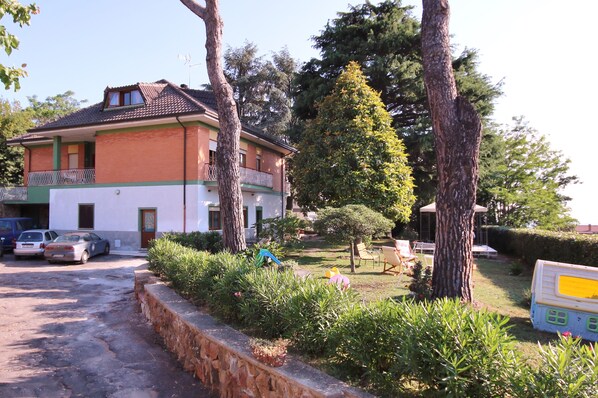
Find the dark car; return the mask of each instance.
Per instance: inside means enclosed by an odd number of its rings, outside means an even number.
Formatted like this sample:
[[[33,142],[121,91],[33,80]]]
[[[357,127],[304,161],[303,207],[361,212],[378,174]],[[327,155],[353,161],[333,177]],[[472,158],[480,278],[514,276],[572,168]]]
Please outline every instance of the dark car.
[[[0,239],[4,238],[2,241],[4,252],[12,250],[16,241],[16,238],[24,231],[32,228],[33,222],[31,218],[19,217],[14,217],[10,218],[0,218]]]
[[[73,232],[58,236],[53,242],[47,245],[44,252],[44,256],[50,264],[61,261],[78,262],[85,264],[89,258],[99,254],[109,254],[110,250],[110,245],[108,240],[100,237],[94,233],[88,232]]]

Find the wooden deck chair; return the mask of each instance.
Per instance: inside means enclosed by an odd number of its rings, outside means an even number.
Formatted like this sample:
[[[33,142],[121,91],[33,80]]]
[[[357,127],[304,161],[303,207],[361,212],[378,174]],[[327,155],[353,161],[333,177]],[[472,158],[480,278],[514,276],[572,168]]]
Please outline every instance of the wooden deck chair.
[[[392,273],[396,274],[400,276],[403,272],[406,266],[405,262],[401,258],[398,251],[394,247],[386,246],[382,246],[382,251],[384,258],[384,268],[382,273]]]
[[[405,266],[409,268],[413,267],[416,263],[418,259],[417,255],[413,251],[410,245],[408,240],[395,240],[395,248],[399,253],[399,255],[405,264]]]
[[[364,243],[360,243],[356,246],[357,250],[359,259],[359,263],[357,264],[361,265],[361,260],[363,260],[367,263],[368,259],[372,261],[374,266],[376,261],[379,261],[379,257],[372,253],[367,250],[365,245]]]

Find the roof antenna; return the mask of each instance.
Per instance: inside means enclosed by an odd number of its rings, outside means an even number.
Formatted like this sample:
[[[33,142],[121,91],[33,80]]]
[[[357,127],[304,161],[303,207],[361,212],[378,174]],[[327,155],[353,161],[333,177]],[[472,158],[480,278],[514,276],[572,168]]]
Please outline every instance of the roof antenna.
[[[177,58],[185,63],[183,64],[188,66],[188,87],[191,88],[191,68],[197,66],[201,65],[201,63],[191,64],[191,58],[190,54],[178,54]]]

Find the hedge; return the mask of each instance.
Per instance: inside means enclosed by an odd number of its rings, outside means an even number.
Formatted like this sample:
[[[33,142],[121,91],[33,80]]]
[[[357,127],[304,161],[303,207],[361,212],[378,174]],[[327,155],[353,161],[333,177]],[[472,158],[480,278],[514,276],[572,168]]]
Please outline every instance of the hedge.
[[[533,267],[537,259],[598,267],[598,236],[580,234],[572,232],[557,232],[529,229],[514,229],[503,227],[487,227],[488,233],[489,245],[501,253],[520,258],[528,265]]]
[[[598,396],[598,346],[585,344],[579,339],[561,336],[555,344],[541,350],[541,367],[529,365],[517,352],[514,338],[508,334],[508,318],[485,311],[479,311],[456,300],[439,300],[432,302],[395,301],[389,300],[363,303],[352,288],[345,289],[312,277],[302,278],[295,276],[292,269],[261,267],[243,255],[234,255],[226,252],[215,254],[196,251],[165,239],[152,242],[148,255],[150,269],[160,274],[193,302],[207,304],[216,316],[242,326],[265,338],[287,337],[296,349],[335,367],[331,369],[385,397],[402,396],[459,397],[516,397],[559,396],[577,398]]]

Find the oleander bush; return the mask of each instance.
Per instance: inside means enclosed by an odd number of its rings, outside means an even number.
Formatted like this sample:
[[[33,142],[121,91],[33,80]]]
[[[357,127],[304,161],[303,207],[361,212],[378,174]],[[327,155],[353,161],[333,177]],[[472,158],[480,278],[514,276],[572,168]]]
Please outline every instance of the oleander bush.
[[[532,229],[516,229],[504,227],[487,227],[488,233],[489,245],[501,253],[511,255],[522,259],[526,265],[533,267],[537,259],[591,266],[598,266],[598,236],[592,235],[585,235],[572,232],[557,232]]]
[[[258,266],[254,260],[224,252],[213,255],[206,252],[199,252],[166,239],[153,241],[148,252],[149,268],[169,281],[173,287],[197,303],[207,304],[215,316],[232,321],[267,338],[288,338],[294,348],[306,354],[315,355],[336,366],[336,371],[384,396],[412,395],[438,397],[596,397],[598,381],[597,345],[586,345],[578,339],[564,336],[554,345],[541,349],[541,366],[529,365],[516,351],[513,338],[508,332],[508,318],[447,299],[433,301],[389,300],[361,303],[355,291],[318,279],[297,277],[291,269]]]

